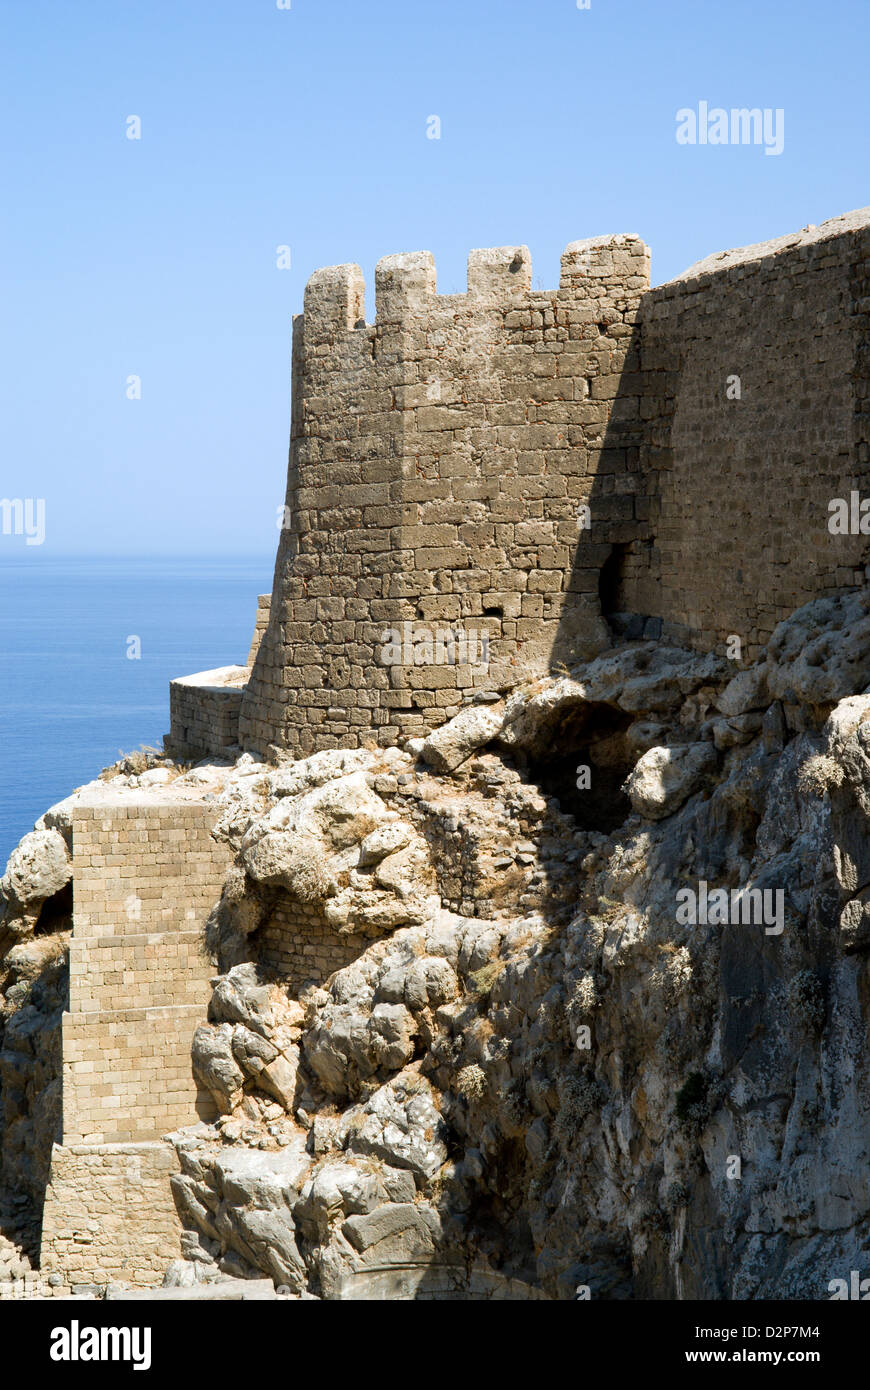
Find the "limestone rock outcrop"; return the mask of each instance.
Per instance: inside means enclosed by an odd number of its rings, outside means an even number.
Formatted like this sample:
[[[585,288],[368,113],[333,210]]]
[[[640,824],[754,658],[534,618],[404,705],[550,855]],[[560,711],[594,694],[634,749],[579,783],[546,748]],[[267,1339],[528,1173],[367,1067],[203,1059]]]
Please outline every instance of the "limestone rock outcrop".
[[[219,1115],[170,1136],[181,1168],[172,1181],[184,1252],[166,1275],[179,1288],[228,1279],[267,1279],[296,1298],[508,1297],[570,1299],[588,1287],[593,1298],[824,1298],[837,1272],[858,1268],[870,1234],[870,1201],[861,1175],[870,1163],[866,979],[870,949],[870,696],[839,645],[856,637],[865,601],[801,610],[758,662],[742,667],[645,642],[626,644],[569,673],[521,686],[483,719],[443,728],[441,772],[430,748],[335,750],[275,768],[242,754],[235,763],[180,774],[214,787],[214,833],[233,856],[206,935],[215,962],[208,1013],[192,1026],[192,1066]],[[1,1175],[37,1197],[60,1100],[59,1023],[64,1000],[67,929],[48,934],[39,923],[3,955]],[[55,842],[31,881],[49,886]],[[807,633],[819,663],[805,662],[794,634]]]
[[[0,883],[0,935],[22,937],[32,934],[44,903],[62,890],[72,879],[72,870],[69,851],[62,834],[56,829],[33,830],[24,837],[12,854]]]

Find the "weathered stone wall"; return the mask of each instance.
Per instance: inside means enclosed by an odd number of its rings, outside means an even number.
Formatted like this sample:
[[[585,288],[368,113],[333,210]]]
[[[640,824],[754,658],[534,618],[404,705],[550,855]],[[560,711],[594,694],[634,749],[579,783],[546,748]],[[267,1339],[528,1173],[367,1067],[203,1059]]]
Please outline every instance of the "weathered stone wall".
[[[197,760],[210,755],[225,756],[229,749],[237,748],[239,736],[239,718],[244,688],[249,674],[248,667],[229,666],[176,679],[170,682],[170,734],[164,738],[164,750],[167,755],[182,760]]]
[[[317,906],[294,902],[275,909],[256,936],[257,959],[260,965],[272,971],[286,983],[292,994],[306,984],[321,984],[335,971],[348,965],[362,953],[371,939],[361,935],[340,933],[328,924]]]
[[[73,819],[74,927],[70,949],[70,1010],[63,1018],[63,1074],[64,1144],[122,1143],[154,1139],[173,1128],[213,1115],[211,1098],[197,1087],[191,1068],[190,1046],[194,1028],[205,1016],[213,967],[202,946],[205,919],[219,898],[228,861],[226,849],[211,838],[208,807],[201,802],[132,794],[76,805]]]
[[[271,594],[258,596],[255,626],[247,661],[248,668],[253,667],[256,659],[263,636],[268,626],[271,601]]]
[[[669,284],[649,292],[647,247],[633,236],[574,243],[564,253],[559,291],[533,292],[526,248],[471,252],[467,295],[437,296],[432,258],[425,253],[385,258],[376,269],[376,322],[365,325],[363,277],[357,266],[330,267],[313,275],[294,332],[293,412],[286,529],[279,545],[272,610],[242,703],[239,737],[245,747],[304,755],[318,748],[355,745],[373,730],[382,744],[438,725],[479,689],[502,688],[586,655],[605,639],[600,610],[639,615],[628,635],[667,635],[705,649],[736,633],[752,656],[782,618],[808,599],[864,580],[865,538],[830,535],[828,503],[865,481],[868,461],[868,214],[865,210],[778,241],[712,257]],[[451,656],[435,639],[452,630],[458,643]],[[740,377],[740,399],[728,399],[729,378]],[[590,508],[591,525],[577,531],[582,505]],[[390,646],[391,629],[404,639],[400,652]]]
[[[533,292],[529,252],[523,247],[471,252],[466,295],[437,296],[433,259],[426,253],[385,258],[376,269],[376,323],[365,325],[362,275],[357,266],[332,267],[312,276],[294,333],[293,412],[287,503],[290,524],[280,540],[270,621],[243,701],[240,728],[242,745],[265,752],[271,745],[301,755],[323,748],[355,745],[373,730],[384,745],[442,722],[475,690],[509,685],[547,666],[557,652],[590,654],[604,641],[597,603],[598,571],[614,537],[634,537],[647,508],[638,488],[640,398],[629,399],[630,382],[640,385],[629,351],[639,299],[648,282],[648,249],[633,236],[574,243],[564,252],[560,290]],[[413,637],[454,631],[454,660],[433,661],[426,652],[388,651],[390,630]],[[581,504],[589,504],[594,486],[602,540],[588,540],[581,563],[571,567]],[[631,444],[604,448],[605,428],[614,416],[630,424]],[[484,637],[489,641],[489,661],[481,660]]]
[[[44,1207],[40,1268],[43,1279],[58,1273],[67,1287],[83,1284],[101,1286],[117,1280],[135,1286],[159,1284],[171,1261],[179,1257],[181,1228],[171,1193],[170,1178],[179,1168],[176,1152],[168,1143],[154,1142],[145,1144],[53,1146],[51,1176]]]
[[[708,650],[732,633],[741,637],[751,656],[766,643],[775,625],[803,603],[846,586],[864,583],[864,566],[870,556],[866,535],[833,536],[828,529],[828,501],[868,486],[870,398],[870,227],[864,211],[774,242],[712,257],[643,297],[638,332],[642,360],[645,427],[643,466],[652,503],[650,545],[635,547],[644,557],[624,579],[623,603],[631,610],[665,619],[665,634]]]
[[[164,750],[167,756],[182,760],[197,760],[210,756],[225,757],[237,750],[239,739],[239,718],[243,693],[269,619],[271,595],[258,596],[255,625],[246,666],[231,665],[178,678],[170,681],[170,732],[164,739]]]
[[[178,1166],[173,1148],[159,1141],[162,1134],[215,1115],[214,1101],[194,1080],[190,1053],[194,1028],[206,1018],[213,965],[203,947],[204,923],[220,897],[229,851],[210,836],[212,809],[197,797],[168,789],[99,789],[77,801],[73,813],[74,926],[70,946],[70,1002],[63,1019],[63,1143],[55,1145],[44,1207],[41,1265],[44,1274],[61,1273],[66,1283],[104,1284],[116,1279],[135,1284],[154,1284],[178,1254],[180,1230],[168,1181]]]

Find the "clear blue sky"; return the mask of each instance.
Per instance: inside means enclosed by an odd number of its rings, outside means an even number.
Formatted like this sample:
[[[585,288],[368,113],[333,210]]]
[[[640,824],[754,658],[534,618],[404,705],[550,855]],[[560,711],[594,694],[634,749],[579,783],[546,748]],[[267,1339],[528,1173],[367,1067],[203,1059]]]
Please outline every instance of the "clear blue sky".
[[[0,364],[1,496],[46,498],[47,540],[42,548],[4,537],[20,557],[81,552],[272,554],[276,507],[283,498],[289,412],[290,325],[308,275],[320,265],[357,260],[372,287],[374,262],[385,253],[426,248],[435,253],[442,292],[463,290],[468,248],[518,242],[531,246],[536,285],[555,286],[560,251],[572,239],[605,232],[637,232],[653,247],[653,281],[662,282],[714,250],[767,238],[869,203],[867,94],[870,6],[866,0],[592,0],[588,11],[566,0],[293,0],[289,12],[269,0],[0,0],[2,51],[0,58],[0,269],[4,324]],[[675,112],[704,100],[714,105],[784,108],[786,149],[777,158],[756,147],[681,147],[675,140]],[[142,378],[142,401],[126,400],[126,378]],[[291,246],[292,269],[276,269],[276,246]],[[141,141],[125,138],[129,115],[142,118]],[[442,139],[426,139],[427,116],[441,117]]]

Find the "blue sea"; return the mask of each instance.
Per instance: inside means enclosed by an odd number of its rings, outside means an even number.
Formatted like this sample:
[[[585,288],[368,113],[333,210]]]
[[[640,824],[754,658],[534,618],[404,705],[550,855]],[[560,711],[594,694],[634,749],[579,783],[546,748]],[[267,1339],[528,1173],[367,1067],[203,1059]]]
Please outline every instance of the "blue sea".
[[[257,595],[271,590],[273,557],[238,559],[46,558],[36,549],[0,561],[0,874],[13,847],[47,808],[125,753],[146,744],[159,746],[169,726],[168,685],[170,678],[246,660],[255,621]],[[130,659],[126,653],[133,637],[141,639],[141,659]]]

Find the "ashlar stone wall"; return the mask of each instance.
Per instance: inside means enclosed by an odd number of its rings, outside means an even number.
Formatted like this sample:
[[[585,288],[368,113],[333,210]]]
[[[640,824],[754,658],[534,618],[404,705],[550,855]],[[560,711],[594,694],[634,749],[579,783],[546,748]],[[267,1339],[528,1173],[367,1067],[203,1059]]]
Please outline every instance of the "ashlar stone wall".
[[[210,808],[201,801],[149,795],[120,794],[76,805],[73,818],[74,926],[70,949],[70,1009],[63,1019],[64,1142],[99,1144],[149,1140],[212,1113],[210,1096],[197,1090],[189,1052],[193,1031],[205,1015],[214,967],[203,947],[206,917],[219,899],[228,861],[228,849],[210,837]]]
[[[870,459],[869,211],[865,209],[776,241],[711,257],[671,283],[649,290],[647,247],[633,235],[593,239],[567,247],[558,291],[532,291],[530,255],[523,246],[471,252],[466,295],[438,296],[431,255],[389,256],[376,267],[376,321],[365,323],[363,277],[353,264],[315,272],[294,327],[292,428],[286,519],[278,550],[271,612],[240,707],[241,745],[267,756],[354,745],[373,735],[383,744],[436,727],[472,697],[588,657],[616,634],[669,638],[707,650],[739,635],[744,656],[755,656],[778,622],[811,598],[866,581],[867,537],[831,533],[829,503],[866,486]]]
[[[744,654],[754,657],[780,621],[809,600],[864,582],[870,547],[867,534],[831,534],[829,501],[867,495],[870,463],[870,210],[866,209],[775,241],[713,256],[644,296],[638,321],[645,425],[643,468],[651,504],[649,546],[643,548],[645,560],[626,575],[622,603],[632,611],[662,617],[665,634],[702,649],[713,649],[732,633],[742,638]]]
[[[160,1283],[170,1263],[181,1255],[180,1238],[182,1229],[172,1196],[169,1178],[180,1168],[175,1151],[169,1143],[157,1141],[143,1144],[54,1146],[50,1181],[44,1205],[40,1268],[42,1278],[58,1274],[67,1290],[82,1285],[101,1288],[115,1281],[145,1288]]]
[[[278,551],[271,614],[241,707],[240,736],[243,746],[265,753],[272,747],[301,756],[322,748],[353,746],[372,733],[385,745],[443,722],[475,691],[504,687],[548,666],[556,649],[589,655],[607,640],[598,615],[598,572],[614,537],[634,538],[647,513],[639,472],[640,380],[630,354],[635,320],[650,268],[647,247],[633,236],[574,242],[564,253],[559,290],[531,290],[531,260],[525,246],[471,252],[466,295],[438,296],[433,258],[427,253],[387,257],[376,267],[376,322],[365,324],[363,278],[358,266],[345,265],[316,272],[306,290],[304,313],[294,325],[293,400],[287,516]],[[581,563],[574,563],[581,507],[594,503],[600,540],[587,539]],[[619,443],[604,436],[616,416],[626,427]]]
[[[213,809],[194,794],[173,794],[171,786],[164,789],[98,789],[76,803],[73,814],[74,923],[70,946],[70,1006],[62,1021],[63,1077],[63,1139],[54,1149],[44,1209],[41,1266],[44,1273],[60,1272],[66,1282],[104,1284],[113,1278],[140,1285],[157,1282],[179,1250],[180,1228],[168,1181],[177,1166],[173,1149],[160,1138],[171,1130],[216,1116],[212,1098],[197,1085],[190,1060],[193,1031],[206,1017],[214,966],[203,947],[206,918],[219,899],[230,852],[210,835]]]

